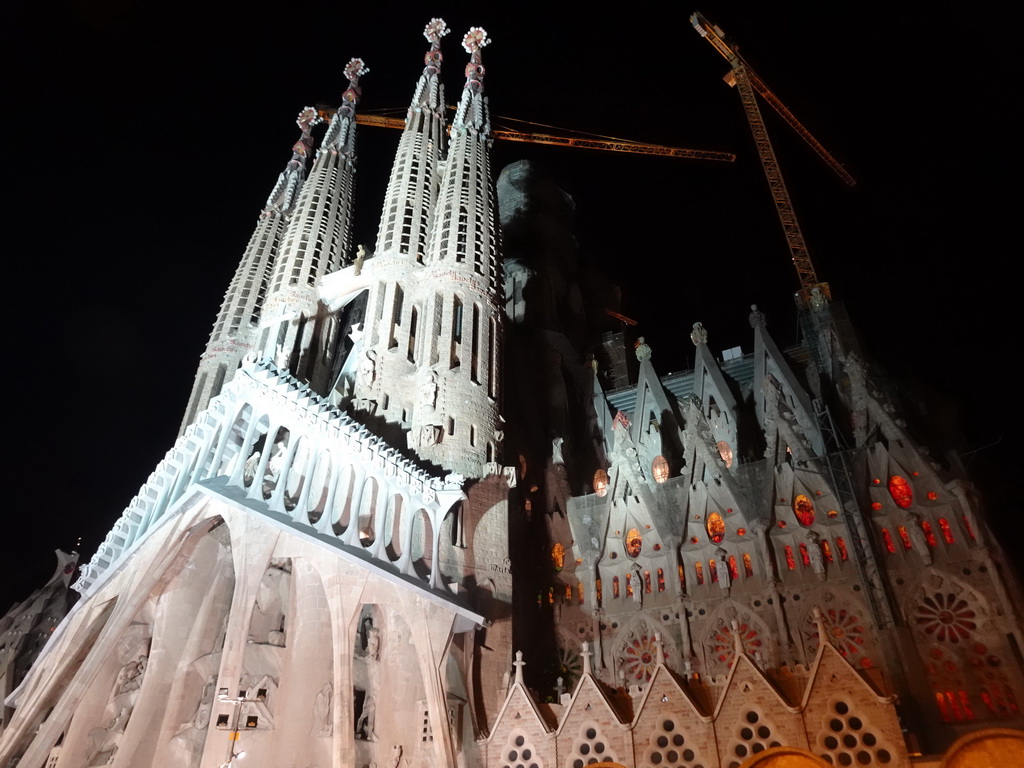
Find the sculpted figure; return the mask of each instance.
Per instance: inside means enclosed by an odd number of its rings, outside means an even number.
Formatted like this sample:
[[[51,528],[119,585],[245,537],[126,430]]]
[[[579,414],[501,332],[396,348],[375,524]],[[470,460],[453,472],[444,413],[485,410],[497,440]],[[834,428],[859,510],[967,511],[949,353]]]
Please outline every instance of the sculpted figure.
[[[314,706],[314,728],[316,733],[320,736],[331,736],[333,731],[333,726],[331,716],[331,708],[333,693],[333,689],[331,683],[325,683],[316,696]]]

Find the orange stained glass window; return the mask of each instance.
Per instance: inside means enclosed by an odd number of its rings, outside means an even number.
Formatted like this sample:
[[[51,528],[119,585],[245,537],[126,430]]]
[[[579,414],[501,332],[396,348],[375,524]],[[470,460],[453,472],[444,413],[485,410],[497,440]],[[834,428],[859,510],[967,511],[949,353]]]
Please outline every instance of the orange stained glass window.
[[[596,595],[598,603],[600,604],[602,600],[602,584],[601,579],[597,579],[595,583],[596,589]]]
[[[744,553],[742,556],[743,561],[745,574],[748,578],[753,576],[752,560],[749,553]]]
[[[813,524],[815,517],[814,505],[808,496],[803,494],[799,494],[794,498],[793,505],[794,512],[798,520],[802,525],[807,526]]]
[[[650,571],[645,571],[644,576],[644,591],[648,594],[652,593],[652,584]]]
[[[897,527],[898,534],[901,540],[904,549],[909,551],[912,547],[912,543],[908,532],[905,526],[901,525]]]
[[[728,567],[730,578],[734,581],[738,579],[739,577],[737,560],[735,556],[729,556],[728,561]]]
[[[571,603],[573,598],[573,589],[571,584],[565,584],[565,602]]]
[[[686,584],[685,575],[685,571],[684,566],[680,563],[677,568],[679,580],[681,588],[685,589],[685,582]]]
[[[665,582],[663,569],[659,568],[657,571],[657,577],[658,591],[661,592],[665,591]]]
[[[595,473],[593,483],[594,490],[598,496],[604,497],[607,493],[608,477],[604,469],[598,469]]]
[[[834,560],[830,543],[826,540],[822,540],[821,545],[822,553],[825,560],[830,563],[835,561]]]
[[[652,461],[652,471],[655,481],[660,484],[665,483],[669,477],[670,473],[669,465],[664,456],[659,455]]]
[[[613,590],[613,598],[620,598],[620,581],[618,576],[614,576],[612,584]]]
[[[890,532],[887,528],[882,528],[882,535],[885,547],[888,552],[893,553],[896,551]]]
[[[550,587],[548,591],[548,603],[553,606],[554,603],[554,588]]]
[[[900,508],[907,509],[913,504],[913,491],[908,481],[900,475],[894,475],[889,478],[888,489],[894,501]]]
[[[924,533],[927,544],[931,547],[936,546],[936,538],[933,530],[929,522],[925,521],[921,521],[921,528]]]
[[[948,522],[945,518],[939,518],[938,523],[944,539],[946,543],[951,544],[955,543],[954,537],[950,526]]]
[[[696,578],[698,585],[702,585],[705,583],[704,580],[703,567],[701,562],[695,562],[695,570]]]
[[[787,545],[784,548],[784,552],[787,565],[789,570],[795,570],[796,566],[793,551],[791,546]]]
[[[799,546],[799,550],[802,563],[806,567],[810,567],[810,561],[809,552],[806,544],[802,542]]]
[[[734,457],[733,452],[729,444],[725,441],[719,441],[717,445],[721,458],[725,463],[727,468],[731,468]]]
[[[845,540],[841,537],[837,537],[836,542],[839,552],[841,561],[848,561],[848,552],[846,547]]]
[[[551,555],[552,563],[556,571],[560,571],[564,566],[565,551],[563,545],[559,542],[557,542],[553,545]]]
[[[577,591],[578,602],[581,606],[584,604],[584,587],[582,583],[578,582],[577,587]]]
[[[706,524],[706,528],[710,538],[714,543],[719,543],[724,539],[725,533],[725,525],[724,520],[721,514],[717,512],[713,512],[708,515]]]
[[[718,577],[717,566],[715,561],[713,558],[709,560],[709,572],[712,583],[718,583]]]
[[[626,540],[625,544],[627,553],[632,557],[637,557],[640,553],[642,549],[642,536],[637,528],[631,528],[626,535]]]
[[[631,574],[626,574],[625,579],[626,597],[633,597],[634,593],[632,583]]]
[[[969,536],[973,540],[975,540],[975,534],[972,527],[967,515],[965,513],[962,517],[965,528]]]

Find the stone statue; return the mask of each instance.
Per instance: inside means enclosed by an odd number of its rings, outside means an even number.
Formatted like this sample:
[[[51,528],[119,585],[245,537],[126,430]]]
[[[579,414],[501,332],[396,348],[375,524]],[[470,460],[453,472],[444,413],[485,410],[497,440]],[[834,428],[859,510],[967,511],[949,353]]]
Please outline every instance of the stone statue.
[[[357,247],[357,255],[354,262],[354,275],[357,276],[361,275],[361,270],[366,257],[366,252],[363,244],[359,244]]]
[[[366,350],[360,360],[358,370],[358,378],[361,385],[368,387],[374,383],[376,376],[376,361],[372,350]]]
[[[825,567],[820,544],[820,538],[818,534],[813,531],[809,531],[807,536],[808,540],[808,555],[812,569],[818,574],[824,574]]]
[[[693,329],[690,335],[691,340],[695,346],[699,346],[701,344],[706,344],[708,340],[708,333],[700,321],[693,323]]]
[[[753,328],[766,326],[766,318],[765,314],[758,310],[757,304],[751,304],[751,312],[748,319],[751,327]]]
[[[197,729],[202,730],[207,728],[211,719],[212,705],[214,699],[215,683],[215,679],[213,675],[209,676],[204,684],[197,709],[190,723]]]
[[[562,449],[564,438],[559,436],[552,439],[552,449],[551,458],[552,464],[565,464]]]
[[[376,741],[376,736],[374,732],[375,720],[375,696],[371,693],[367,693],[364,699],[361,713],[356,725],[355,731],[357,736],[361,735],[364,741]]]
[[[115,690],[115,695],[123,694],[138,690],[141,686],[142,680],[146,667],[147,657],[143,654],[136,659],[123,666],[118,674],[117,682]]]
[[[422,377],[419,383],[418,393],[419,397],[418,407],[424,413],[433,413],[435,409],[438,390],[437,377],[436,373],[432,371],[428,371],[426,375]]]
[[[313,728],[315,733],[320,736],[331,736],[333,733],[333,725],[331,715],[331,709],[333,694],[333,689],[331,683],[327,682],[317,694],[315,700],[314,705]]]
[[[379,659],[380,641],[380,630],[371,624],[367,629],[366,636],[366,657],[375,661]]]

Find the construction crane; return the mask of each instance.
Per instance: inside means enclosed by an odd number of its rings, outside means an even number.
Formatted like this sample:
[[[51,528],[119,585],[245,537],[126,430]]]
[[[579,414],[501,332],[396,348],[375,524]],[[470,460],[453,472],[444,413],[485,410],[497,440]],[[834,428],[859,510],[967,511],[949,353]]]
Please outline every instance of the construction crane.
[[[491,134],[494,138],[510,141],[593,149],[599,150],[682,158],[728,162],[734,162],[737,157],[733,153],[672,147],[609,137],[576,136],[522,131],[500,128],[493,128]],[[362,125],[400,129],[405,127],[405,119],[375,114],[356,113],[356,123]],[[318,107],[318,114],[328,123],[335,113],[333,109]]]
[[[816,288],[821,299],[829,299],[828,284],[819,281],[814,268],[755,97],[755,92],[761,95],[776,111],[848,185],[854,186],[856,182],[842,166],[811,134],[795,117],[749,66],[734,47],[725,42],[723,31],[696,11],[690,18],[695,30],[717,50],[730,64],[731,70],[725,82],[738,88],[742,102],[782,225],[801,287],[798,295],[805,305],[812,297]]]

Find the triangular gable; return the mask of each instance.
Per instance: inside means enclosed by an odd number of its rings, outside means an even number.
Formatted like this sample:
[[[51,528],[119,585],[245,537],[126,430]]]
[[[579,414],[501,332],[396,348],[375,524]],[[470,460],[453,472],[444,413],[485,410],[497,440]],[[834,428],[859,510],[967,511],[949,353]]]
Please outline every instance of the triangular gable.
[[[590,674],[583,674],[569,703],[565,707],[557,731],[559,737],[574,712],[581,709],[587,712],[588,716],[603,722],[613,723],[621,727],[626,725],[632,720],[621,716],[618,710],[599,682]]]
[[[708,723],[712,722],[711,716],[703,713],[686,688],[664,664],[658,664],[636,709],[636,713],[633,722],[634,726],[640,721],[649,702],[653,704],[661,703],[664,696],[673,702],[683,700],[688,708],[687,715]]]
[[[765,390],[765,377],[770,374],[779,384],[788,404],[805,434],[812,443],[815,452],[819,455],[824,452],[818,432],[811,399],[787,363],[784,357],[772,338],[762,326],[756,326],[755,331],[754,372],[753,385],[755,412],[760,422],[764,425],[765,413],[765,398],[773,395]]]
[[[895,695],[886,696],[878,692],[869,680],[865,679],[831,643],[823,642],[819,646],[815,659],[812,664],[808,681],[800,706],[801,710],[806,708],[816,684],[822,684],[831,689],[848,691],[854,687],[859,687],[872,696],[881,704],[893,704],[897,700]]]
[[[511,728],[517,725],[523,726],[522,719],[532,719],[535,723],[539,724],[545,733],[550,733],[554,730],[555,724],[547,720],[541,712],[532,698],[521,683],[514,682],[503,705],[499,711],[488,736],[486,740],[492,741],[504,725]]]
[[[737,403],[724,375],[705,344],[696,345],[695,367],[693,382],[693,392],[706,408],[710,397],[714,397],[719,405],[727,409],[731,414],[730,418],[735,423]]]
[[[725,703],[731,696],[735,695],[745,699],[751,698],[751,691],[759,687],[770,691],[780,708],[791,714],[797,714],[800,710],[788,702],[780,691],[760,670],[745,652],[736,658],[728,675],[726,683],[713,713],[713,717],[717,720]]]
[[[665,412],[671,413],[675,421],[676,413],[673,407],[673,399],[670,399],[664,388],[649,359],[641,360],[637,386],[636,403],[633,414],[633,422],[631,426],[631,433],[634,443],[641,444],[650,423],[650,413],[654,413],[661,429],[669,428],[662,422]],[[682,445],[681,435],[678,434],[678,423],[671,426],[675,434],[666,435],[672,437],[677,449]]]

